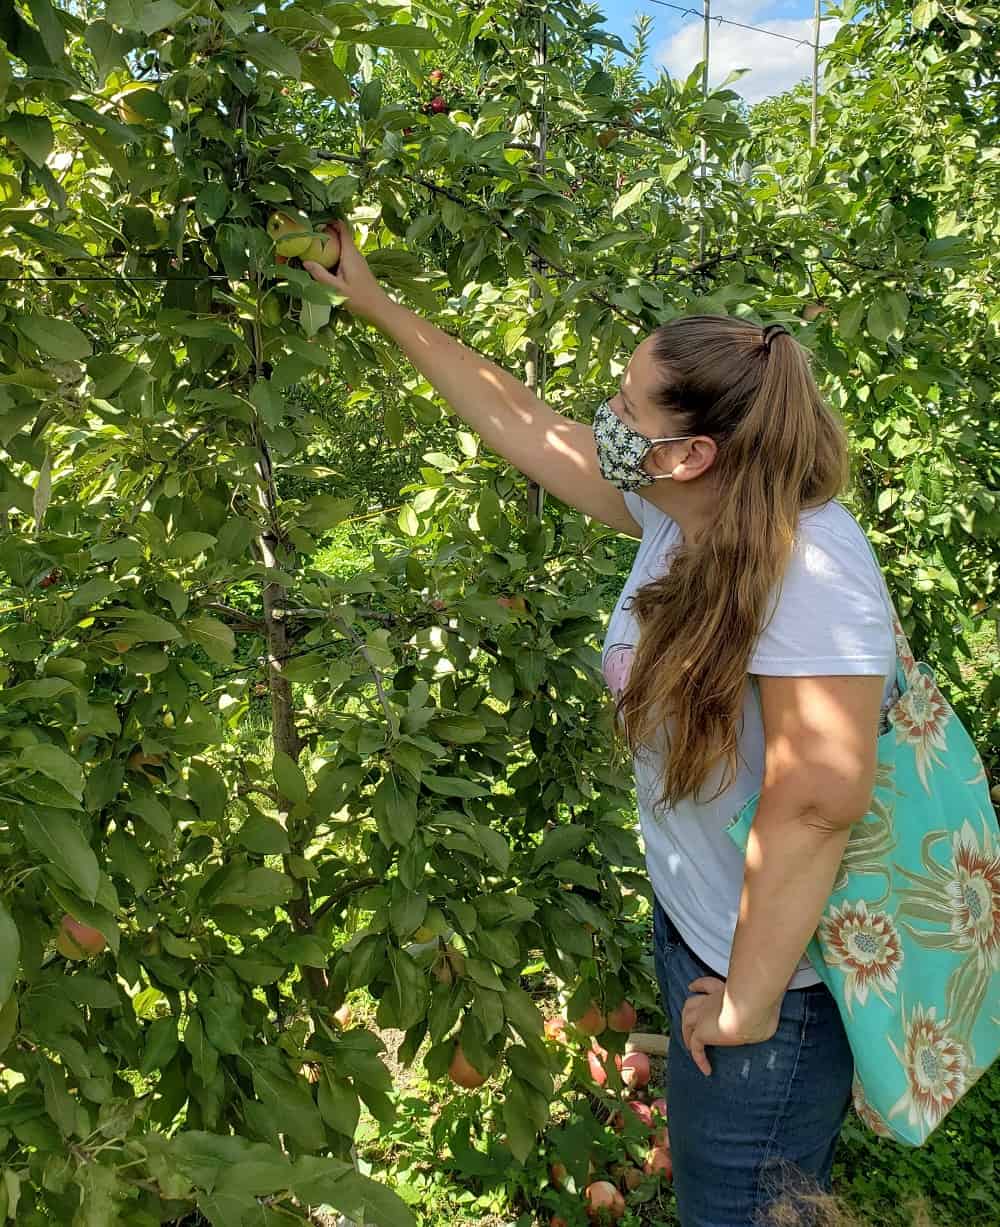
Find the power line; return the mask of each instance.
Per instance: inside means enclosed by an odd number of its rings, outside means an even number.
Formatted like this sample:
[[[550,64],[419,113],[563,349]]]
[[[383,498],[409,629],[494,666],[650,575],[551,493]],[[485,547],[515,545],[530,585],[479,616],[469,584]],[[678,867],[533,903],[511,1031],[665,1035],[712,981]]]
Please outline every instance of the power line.
[[[710,20],[748,30],[761,33],[772,37],[792,42],[799,46],[811,46],[812,44],[809,40],[799,39],[779,33],[768,28],[742,23],[723,17],[712,16]],[[694,9],[686,8],[670,3],[666,0],[648,0],[658,6],[674,10],[688,16],[703,18],[704,14]]]

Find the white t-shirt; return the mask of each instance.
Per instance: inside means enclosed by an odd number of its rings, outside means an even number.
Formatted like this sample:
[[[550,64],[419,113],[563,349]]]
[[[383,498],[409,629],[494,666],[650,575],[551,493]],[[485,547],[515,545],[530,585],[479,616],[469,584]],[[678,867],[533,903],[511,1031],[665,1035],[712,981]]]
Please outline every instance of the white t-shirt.
[[[833,501],[801,514],[797,538],[770,623],[758,638],[748,664],[748,673],[773,676],[878,675],[886,678],[884,705],[892,698],[895,679],[895,647],[887,588],[858,523],[840,503]],[[724,831],[742,807],[761,787],[764,762],[764,733],[759,703],[748,678],[739,738],[737,775],[730,787],[714,800],[699,804],[686,798],[671,810],[655,806],[662,789],[662,760],[647,748],[634,758],[638,810],[649,875],[656,896],[689,947],[720,975],[727,975],[743,880],[743,856]],[[644,531],[633,567],[610,617],[602,657],[604,677],[616,695],[626,680],[639,625],[626,606],[636,589],[666,571],[665,552],[682,540],[677,522],[635,492],[626,492],[626,505]],[[804,957],[789,986],[798,989],[820,980]],[[710,797],[721,780],[723,766],[718,764],[701,793]]]

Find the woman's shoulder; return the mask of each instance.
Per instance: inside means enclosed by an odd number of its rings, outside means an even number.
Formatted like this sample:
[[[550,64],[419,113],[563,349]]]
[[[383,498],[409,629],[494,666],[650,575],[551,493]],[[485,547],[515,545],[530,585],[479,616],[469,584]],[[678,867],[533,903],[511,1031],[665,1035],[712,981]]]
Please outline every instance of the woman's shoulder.
[[[807,558],[832,552],[838,555],[855,555],[864,561],[866,568],[880,569],[875,555],[864,530],[856,518],[843,504],[836,500],[831,500],[822,505],[804,510],[800,513],[796,538],[797,552]]]

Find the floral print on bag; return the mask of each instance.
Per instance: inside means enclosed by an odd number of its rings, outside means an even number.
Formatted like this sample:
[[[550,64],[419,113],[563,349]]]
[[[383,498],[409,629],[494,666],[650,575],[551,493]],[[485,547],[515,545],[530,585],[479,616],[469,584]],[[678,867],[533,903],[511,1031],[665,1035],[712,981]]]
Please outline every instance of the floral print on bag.
[[[964,1045],[951,1033],[949,1020],[936,1020],[936,1008],[917,1005],[908,1019],[902,1011],[904,1043],[901,1051],[890,1036],[889,1045],[904,1068],[907,1080],[907,1090],[889,1112],[889,1119],[906,1111],[909,1124],[932,1130],[968,1089],[969,1057]]]
[[[878,911],[869,913],[864,899],[854,903],[846,903],[823,916],[818,935],[827,964],[842,968],[845,978],[845,1005],[850,1014],[855,998],[860,1006],[867,1004],[869,988],[885,1001],[887,993],[895,993],[897,986],[897,973],[903,957],[898,931],[888,915]]]

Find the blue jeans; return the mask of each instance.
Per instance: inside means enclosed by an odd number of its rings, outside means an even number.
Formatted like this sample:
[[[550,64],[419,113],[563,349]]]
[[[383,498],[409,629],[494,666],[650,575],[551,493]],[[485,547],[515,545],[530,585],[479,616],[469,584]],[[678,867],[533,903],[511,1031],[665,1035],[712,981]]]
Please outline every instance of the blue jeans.
[[[713,1047],[707,1050],[713,1073],[707,1078],[696,1067],[682,1041],[681,1014],[692,981],[706,975],[722,978],[691,952],[658,902],[654,912],[655,966],[671,1027],[667,1066],[669,1126],[679,1218],[683,1227],[762,1227],[771,1222],[794,1222],[797,1227],[808,1227],[819,1219],[813,1207],[798,1195],[828,1191],[835,1144],[850,1103],[854,1060],[833,998],[823,985],[785,992],[777,1033],[767,1042],[736,1047]],[[797,1209],[791,1219],[779,1217],[778,1205]]]

